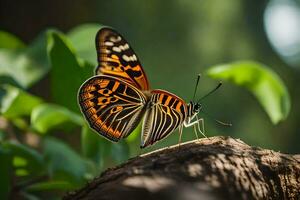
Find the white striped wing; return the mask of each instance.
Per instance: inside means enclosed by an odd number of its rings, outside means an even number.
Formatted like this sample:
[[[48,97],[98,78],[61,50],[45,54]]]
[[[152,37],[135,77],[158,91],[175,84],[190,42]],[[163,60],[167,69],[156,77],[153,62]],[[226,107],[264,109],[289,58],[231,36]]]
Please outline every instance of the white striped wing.
[[[184,101],[178,97],[173,94],[166,91],[160,90],[153,90],[149,105],[145,114],[143,122],[143,128],[141,138],[141,148],[151,145],[160,140],[166,137],[176,129],[179,125],[183,123],[186,115],[186,105]]]

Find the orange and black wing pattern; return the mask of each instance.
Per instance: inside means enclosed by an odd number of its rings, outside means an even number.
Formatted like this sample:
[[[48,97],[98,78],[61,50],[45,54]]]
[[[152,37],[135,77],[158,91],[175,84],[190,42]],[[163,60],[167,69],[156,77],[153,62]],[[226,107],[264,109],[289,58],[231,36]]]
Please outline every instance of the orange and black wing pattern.
[[[103,28],[98,31],[96,38],[96,45],[98,61],[98,66],[96,69],[96,74],[101,75],[109,75],[114,77],[119,78],[133,85],[137,88],[141,90],[149,90],[149,84],[145,73],[135,53],[126,40],[118,33],[114,30],[109,28]]]
[[[186,103],[180,98],[173,94],[163,90],[155,90],[151,91],[151,95],[149,106],[146,111],[143,122],[143,126],[141,138],[141,148],[143,148],[153,144],[156,142],[161,140],[166,137],[182,124],[186,117],[187,113]]]
[[[122,138],[126,137],[135,129],[145,113],[146,98],[143,93],[133,86],[124,81],[114,77],[105,75],[98,75],[89,79],[83,84],[79,90],[78,99],[81,109],[81,110],[89,124],[93,129],[103,136],[112,141],[117,141]]]

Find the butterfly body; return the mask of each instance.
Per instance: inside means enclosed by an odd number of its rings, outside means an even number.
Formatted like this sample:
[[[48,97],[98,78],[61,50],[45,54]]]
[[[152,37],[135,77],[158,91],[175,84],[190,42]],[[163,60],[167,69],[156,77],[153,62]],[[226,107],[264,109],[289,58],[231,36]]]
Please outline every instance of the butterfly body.
[[[149,146],[171,134],[175,129],[179,128],[181,134],[183,126],[188,127],[194,125],[199,125],[202,119],[198,119],[197,115],[201,108],[200,104],[191,102],[188,104],[181,98],[167,91],[158,89],[151,90],[145,73],[136,55],[125,39],[117,32],[109,28],[103,28],[97,33],[96,40],[96,45],[99,65],[96,70],[96,75],[87,80],[79,89],[78,100],[81,110],[89,124],[90,127],[109,140],[116,142],[123,138],[125,138],[137,127],[141,120],[143,121],[141,139],[141,148]]]

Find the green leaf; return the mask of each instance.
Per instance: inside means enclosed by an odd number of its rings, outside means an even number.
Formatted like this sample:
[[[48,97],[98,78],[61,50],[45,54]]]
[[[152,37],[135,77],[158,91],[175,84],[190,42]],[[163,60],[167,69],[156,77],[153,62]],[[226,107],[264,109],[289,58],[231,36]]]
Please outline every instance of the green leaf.
[[[28,121],[26,118],[22,117],[18,117],[14,118],[11,118],[10,121],[14,126],[21,130],[25,131],[25,132],[29,130],[29,126]]]
[[[1,179],[0,180],[0,199],[8,199],[11,188],[11,175],[10,177],[12,171],[11,162],[12,159],[9,151],[0,145],[0,175]]]
[[[93,74],[93,67],[85,62],[80,62],[76,54],[74,49],[70,43],[64,35],[60,33],[52,31],[53,32],[49,32],[48,37],[47,45],[48,55],[50,59],[52,68],[51,73],[51,92],[54,102],[64,106],[74,111],[79,112],[79,108],[77,102],[77,93],[79,88],[83,82]]]
[[[32,82],[34,83],[42,78],[50,69],[50,64],[48,60],[47,49],[47,32],[43,32],[39,34],[27,48],[26,51],[26,55],[32,59],[36,65],[35,69],[34,67],[35,78]]]
[[[43,161],[44,163],[42,155],[32,148],[12,141],[13,142],[7,142],[3,144],[4,147],[9,150],[12,156],[13,160],[13,165],[16,171],[17,176],[18,175],[40,175],[43,171],[44,166]],[[22,173],[23,174],[18,174],[18,173]]]
[[[25,45],[20,39],[13,35],[7,32],[3,31],[0,30],[0,48],[13,49],[17,49],[24,48],[25,46]]]
[[[40,191],[63,190],[69,190],[74,188],[69,182],[63,181],[49,181],[45,182],[41,182],[33,184],[26,188],[27,191],[33,192]]]
[[[21,157],[15,156],[13,160],[13,165],[19,167],[23,167],[27,165],[28,164],[26,159],[25,159]]]
[[[28,88],[39,80],[48,72],[49,68],[46,53],[45,34],[42,33],[31,45],[26,48],[18,49],[0,49],[0,83],[9,83],[24,88]]]
[[[13,80],[9,80],[9,83],[16,82],[18,86],[20,86],[24,88],[28,88],[31,84],[32,85],[36,78],[40,74],[36,74],[35,68],[39,68],[38,67],[31,58],[30,58],[26,55],[24,51],[15,51],[4,49],[0,49],[0,72],[1,82],[4,83],[8,83],[6,82],[5,82],[5,78],[9,77]]]
[[[86,60],[95,66],[97,65],[97,56],[95,46],[95,38],[96,34],[98,31],[102,26],[98,24],[83,24],[73,29],[68,33],[68,37],[77,51],[78,55],[82,58]]]
[[[92,160],[97,164],[98,168],[99,169],[100,169],[106,164],[105,162],[109,160],[113,160],[117,163],[121,163],[128,159],[129,157],[129,147],[126,141],[122,140],[117,143],[112,142],[106,139],[92,130],[91,130],[87,125],[82,128],[82,136],[81,140],[83,155],[88,158]]]
[[[111,152],[112,157],[117,163],[118,164],[124,162],[124,161],[129,159],[129,147],[126,141],[122,140],[117,143],[112,143]]]
[[[26,169],[20,168],[21,169],[16,169],[15,171],[15,175],[20,177],[24,176],[28,176],[29,174],[29,173]]]
[[[217,79],[222,79],[227,80],[239,86],[242,86],[246,88],[255,96],[269,116],[273,124],[277,124],[279,121],[283,120],[287,117],[290,110],[290,97],[286,88],[286,87],[280,77],[273,71],[269,68],[259,63],[255,62],[247,61],[237,62],[234,63],[215,66],[209,69],[206,73],[211,77]]]
[[[46,103],[38,106],[33,109],[31,116],[31,124],[33,128],[39,132],[44,134],[53,129],[59,129],[68,131],[72,130],[75,126],[79,126],[83,125],[83,120],[81,116],[71,111],[64,107],[58,105],[50,104],[46,104]]]
[[[141,121],[134,131],[127,137],[126,141],[128,141],[130,143],[136,141],[138,138],[139,140],[141,136],[142,128],[143,120],[141,120]]]
[[[20,116],[29,115],[34,107],[42,103],[41,99],[30,94],[20,89],[10,85],[4,85],[0,86],[0,111],[3,116],[7,118],[15,118]]]
[[[101,144],[101,139],[98,134],[94,132],[86,125],[82,127],[81,138],[81,144],[82,152],[84,156],[95,161],[95,162],[99,162],[101,157],[100,156],[100,151],[99,151]]]
[[[73,150],[66,144],[54,138],[46,138],[44,141],[44,153],[45,157],[48,162],[48,169],[49,173],[53,180],[59,181],[65,181],[69,182],[73,186],[78,186],[84,183],[86,179],[85,177],[89,175],[89,167],[87,161],[82,158]]]
[[[84,125],[82,129],[81,138],[81,143],[83,155],[97,163],[100,168],[103,165],[104,159],[110,156],[111,148],[111,142],[107,140],[89,128],[88,125]]]

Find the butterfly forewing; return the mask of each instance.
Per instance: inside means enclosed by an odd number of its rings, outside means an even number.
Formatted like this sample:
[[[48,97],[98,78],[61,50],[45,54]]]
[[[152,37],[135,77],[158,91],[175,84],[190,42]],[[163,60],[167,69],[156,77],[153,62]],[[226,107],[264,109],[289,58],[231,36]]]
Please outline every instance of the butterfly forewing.
[[[96,74],[111,75],[109,76],[117,77],[128,82],[136,87],[141,90],[148,90],[149,86],[147,78],[144,72],[139,60],[137,56],[129,44],[120,34],[113,30],[109,28],[101,28],[97,34],[96,39],[96,44],[98,60],[99,65],[96,69]]]
[[[89,123],[89,126],[108,139],[113,141],[117,141],[122,138],[127,137],[136,127],[144,114],[146,101],[145,95],[135,87],[122,80],[109,76],[103,75],[99,75],[91,78],[82,85],[79,91],[78,98],[81,109],[86,119]]]
[[[145,114],[143,122],[143,128],[141,138],[142,136],[141,143],[141,147],[143,148],[147,146],[151,145],[160,140],[164,138],[174,131],[178,126],[182,124],[186,116],[186,103],[180,98],[173,94],[166,91],[160,90],[152,90],[151,95],[150,102],[147,104],[149,105]]]
[[[78,96],[78,100],[83,114],[91,127],[100,134],[110,140],[117,141],[128,136],[137,126],[144,116],[141,140],[141,147],[144,148],[166,137],[182,124],[187,117],[187,107],[185,102],[180,98],[173,94],[163,90],[154,90],[150,91],[148,81],[145,73],[137,56],[126,40],[118,33],[114,30],[109,28],[101,28],[96,35],[96,44],[98,61],[98,65],[96,69],[96,76],[89,79],[81,86]]]

